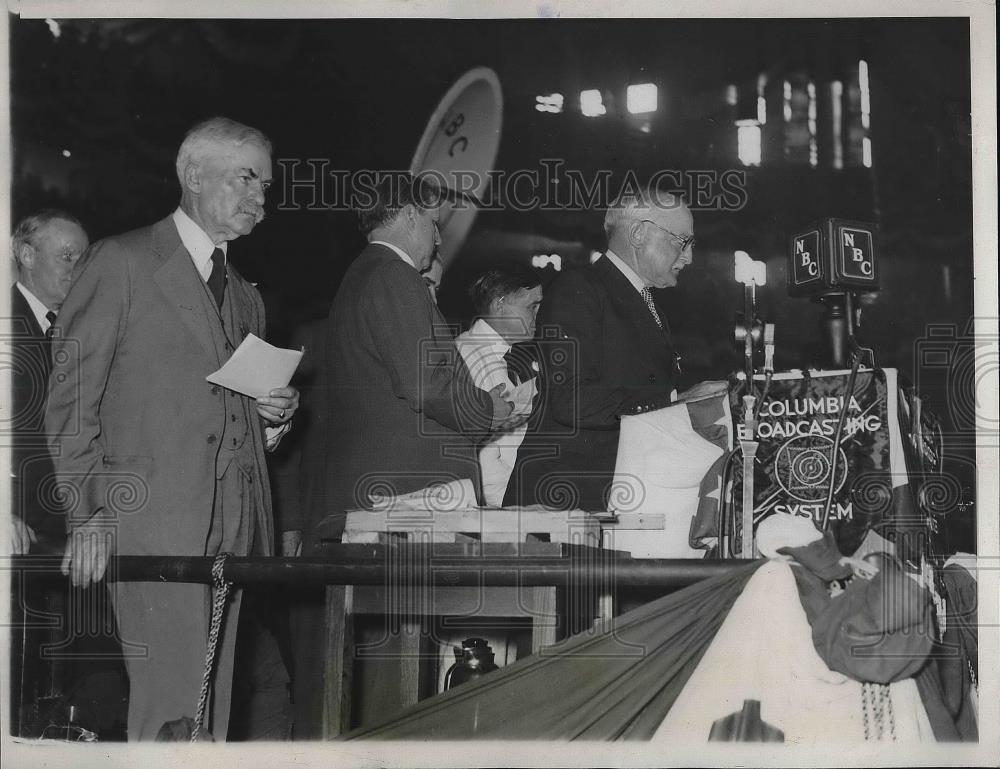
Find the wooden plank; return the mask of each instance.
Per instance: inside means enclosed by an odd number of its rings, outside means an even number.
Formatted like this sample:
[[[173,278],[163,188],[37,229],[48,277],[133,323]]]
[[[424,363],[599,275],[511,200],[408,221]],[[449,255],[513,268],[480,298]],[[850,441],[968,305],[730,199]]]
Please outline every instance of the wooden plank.
[[[634,513],[630,514],[619,514],[615,520],[603,523],[602,528],[609,530],[644,530],[648,529],[655,530],[662,530],[665,526],[666,514],[649,514]]]
[[[400,666],[400,683],[401,705],[405,707],[411,705],[416,704],[419,699],[420,685],[421,619],[403,619],[400,628],[400,637],[401,645],[399,662]]]
[[[330,739],[350,729],[354,655],[354,639],[353,588],[349,586],[329,586],[326,592],[326,605],[327,631],[324,673],[323,724],[322,735],[323,739]]]
[[[516,535],[513,541],[522,541],[528,533],[541,533],[556,536],[563,541],[570,541],[575,532],[584,532],[583,537],[588,538],[591,532],[597,537],[601,526],[594,517],[577,511],[540,511],[507,508],[500,509],[435,512],[430,514],[376,511],[355,511],[348,514],[344,536],[354,542],[355,532],[389,531],[402,532],[421,532],[435,539],[440,532],[453,532],[485,535],[489,532],[491,541],[502,541],[498,538],[501,533],[512,532]]]
[[[557,621],[556,612],[556,587],[537,587],[531,589],[533,622],[532,623],[532,653],[537,654],[544,647],[553,645],[556,640]]]

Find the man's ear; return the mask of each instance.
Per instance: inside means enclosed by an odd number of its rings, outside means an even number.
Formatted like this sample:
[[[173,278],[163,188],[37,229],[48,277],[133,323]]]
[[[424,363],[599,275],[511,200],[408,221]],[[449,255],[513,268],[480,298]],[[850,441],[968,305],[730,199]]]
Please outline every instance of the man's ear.
[[[643,242],[642,230],[644,222],[638,220],[634,220],[629,223],[627,231],[630,244],[637,246]]]
[[[412,231],[415,230],[418,224],[418,214],[416,206],[411,203],[406,205],[404,209],[404,214],[408,229]]]
[[[196,193],[200,193],[202,184],[202,167],[193,162],[189,162],[185,168],[184,173],[184,181],[186,189]]]
[[[15,254],[15,261],[18,266],[23,266],[29,269],[33,268],[35,264],[36,250],[34,246],[28,243],[22,243]]]

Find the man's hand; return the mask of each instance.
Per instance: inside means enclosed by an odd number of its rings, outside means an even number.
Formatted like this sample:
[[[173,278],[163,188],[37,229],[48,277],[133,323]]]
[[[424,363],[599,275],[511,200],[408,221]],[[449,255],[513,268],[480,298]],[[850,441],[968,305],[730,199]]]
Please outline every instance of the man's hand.
[[[280,552],[282,557],[298,557],[301,555],[302,543],[302,530],[292,530],[283,532],[281,536],[281,548]]]
[[[61,565],[61,573],[70,577],[73,585],[85,587],[91,583],[97,583],[103,578],[115,545],[113,528],[109,524],[90,521],[74,529],[69,535]]]
[[[839,559],[838,564],[850,566],[854,576],[870,581],[879,572],[879,568],[877,564],[863,559],[844,556]]]
[[[527,421],[527,415],[511,416],[514,408],[513,404],[507,397],[507,389],[505,384],[499,384],[488,392],[493,402],[493,415],[491,423],[491,432],[497,432],[509,430],[519,426]]]
[[[727,391],[729,386],[727,382],[723,380],[719,381],[705,381],[694,385],[679,395],[676,402],[687,402],[694,401],[721,394]]]
[[[257,410],[258,414],[271,425],[281,425],[290,421],[299,404],[299,393],[294,387],[285,387],[272,389],[266,397],[256,398]]]
[[[31,544],[36,543],[36,536],[31,527],[15,515],[11,515],[10,522],[9,538],[11,555],[24,555],[29,553]]]

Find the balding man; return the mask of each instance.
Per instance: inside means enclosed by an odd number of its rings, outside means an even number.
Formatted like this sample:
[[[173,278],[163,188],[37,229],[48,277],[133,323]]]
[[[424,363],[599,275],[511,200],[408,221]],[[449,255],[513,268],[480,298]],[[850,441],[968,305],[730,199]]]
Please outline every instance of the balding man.
[[[272,175],[270,142],[260,131],[225,118],[213,118],[189,130],[175,161],[182,194],[179,209],[154,225],[99,242],[80,260],[74,285],[60,311],[46,423],[59,477],[68,488],[70,535],[62,567],[76,585],[100,581],[112,555],[214,556],[224,551],[239,555],[273,553],[272,512],[264,452],[289,422],[299,402],[294,388],[279,388],[256,400],[206,382],[206,377],[225,363],[248,334],[264,335],[264,307],[259,293],[227,262],[227,242],[250,233],[263,217],[265,196]],[[131,687],[127,731],[130,740],[155,739],[164,723],[194,716],[199,699],[209,627],[211,593],[208,585],[158,582],[121,582],[110,585],[122,643],[144,645],[144,654],[126,658]],[[225,739],[229,718],[233,651],[240,599],[239,591],[229,605],[220,636],[206,725],[217,739]]]
[[[15,364],[12,368],[12,409],[13,425],[11,531],[10,546],[14,554],[27,553],[38,532],[55,537],[62,533],[63,523],[40,495],[41,485],[53,471],[44,436],[44,417],[48,378],[51,366],[50,353],[52,325],[71,285],[74,266],[89,244],[88,236],[77,218],[65,211],[47,209],[26,217],[17,224],[12,235],[12,255],[16,264],[17,280],[11,290],[11,346]]]
[[[606,212],[605,227],[609,246],[604,255],[586,268],[564,272],[547,291],[538,316],[538,328],[557,332],[554,337],[543,338],[543,377],[545,389],[544,403],[519,450],[517,462],[507,491],[506,504],[543,504],[566,509],[605,510],[615,468],[621,415],[663,407],[673,401],[679,372],[676,355],[665,317],[652,290],[676,287],[682,270],[692,263],[695,239],[692,213],[679,197],[648,192],[623,196]],[[545,355],[544,347],[564,347],[562,352]]]

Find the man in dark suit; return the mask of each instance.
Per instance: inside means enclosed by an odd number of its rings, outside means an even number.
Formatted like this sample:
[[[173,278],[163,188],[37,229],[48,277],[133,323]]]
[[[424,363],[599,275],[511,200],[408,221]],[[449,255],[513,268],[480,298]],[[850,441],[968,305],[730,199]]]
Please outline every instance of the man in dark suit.
[[[469,477],[479,486],[475,445],[508,417],[513,407],[501,397],[502,386],[486,392],[477,388],[457,352],[452,331],[433,301],[421,273],[430,266],[439,242],[437,194],[431,185],[406,175],[386,175],[375,188],[373,205],[359,212],[360,227],[370,242],[345,273],[330,312],[321,371],[319,422],[311,431],[321,445],[306,451],[310,478],[305,504],[308,527],[328,514],[372,506],[369,494],[406,493],[437,483]]]
[[[370,205],[359,211],[359,224],[369,243],[345,273],[330,311],[319,377],[317,406],[304,459],[304,554],[315,552],[314,528],[324,517],[335,516],[326,534],[336,536],[342,531],[347,510],[372,507],[371,495],[403,494],[444,482],[471,478],[478,488],[477,443],[492,430],[505,429],[517,423],[508,419],[513,408],[502,396],[502,386],[487,392],[476,387],[456,348],[452,332],[436,306],[421,273],[429,268],[439,242],[437,192],[429,185],[407,175],[384,174],[375,185]],[[315,737],[321,734],[319,690],[321,655],[321,617],[306,610],[299,621],[296,660],[296,738]]]
[[[38,493],[53,470],[44,433],[44,415],[51,361],[51,343],[52,325],[70,287],[74,265],[89,245],[88,237],[79,221],[69,213],[49,208],[25,218],[15,227],[12,236],[12,254],[16,264],[18,279],[11,289],[12,412],[10,428],[12,440],[11,548],[14,554],[26,554],[38,533],[57,540],[63,532],[63,521]]]
[[[225,118],[213,118],[190,129],[175,161],[182,194],[179,208],[157,224],[99,242],[80,260],[74,284],[59,315],[46,423],[59,478],[67,487],[69,537],[62,567],[77,585],[101,580],[112,555],[213,556],[221,552],[272,554],[273,526],[265,454],[285,430],[299,402],[294,388],[279,388],[256,400],[208,383],[205,377],[220,367],[249,333],[264,336],[264,308],[259,293],[226,261],[227,242],[249,233],[262,218],[265,193],[271,181],[271,143],[260,131]],[[132,741],[154,739],[165,722],[194,716],[199,696],[209,627],[211,590],[207,585],[154,582],[122,582],[109,585],[123,644],[143,644],[146,652],[126,659],[131,686],[127,734]],[[223,622],[206,727],[223,740],[228,727],[234,644],[241,596],[237,590]]]
[[[88,246],[88,237],[77,218],[63,210],[47,209],[23,218],[13,230],[11,243],[18,279],[11,288],[10,327],[11,412],[4,430],[9,430],[11,450],[11,479],[8,529],[11,554],[50,553],[63,546],[65,534],[64,521],[55,502],[52,484],[53,466],[44,432],[44,417],[51,358],[52,323],[70,287],[74,265]],[[23,624],[26,611],[65,618],[66,592],[62,585],[29,573],[12,576],[11,682],[11,726],[13,734],[27,734],[33,726],[27,722],[28,707],[38,692],[61,689],[66,666],[41,659],[40,648],[43,643],[65,646],[67,625],[46,629]]]
[[[547,289],[538,317],[542,355],[543,401],[520,448],[505,503],[526,505],[539,503],[565,509],[606,510],[615,468],[621,415],[664,407],[674,400],[680,368],[664,313],[652,289],[676,287],[681,271],[691,263],[695,239],[692,213],[679,197],[647,191],[622,197],[607,211],[605,226],[609,247],[605,254],[586,268],[565,272]],[[702,393],[701,387],[684,395]]]

